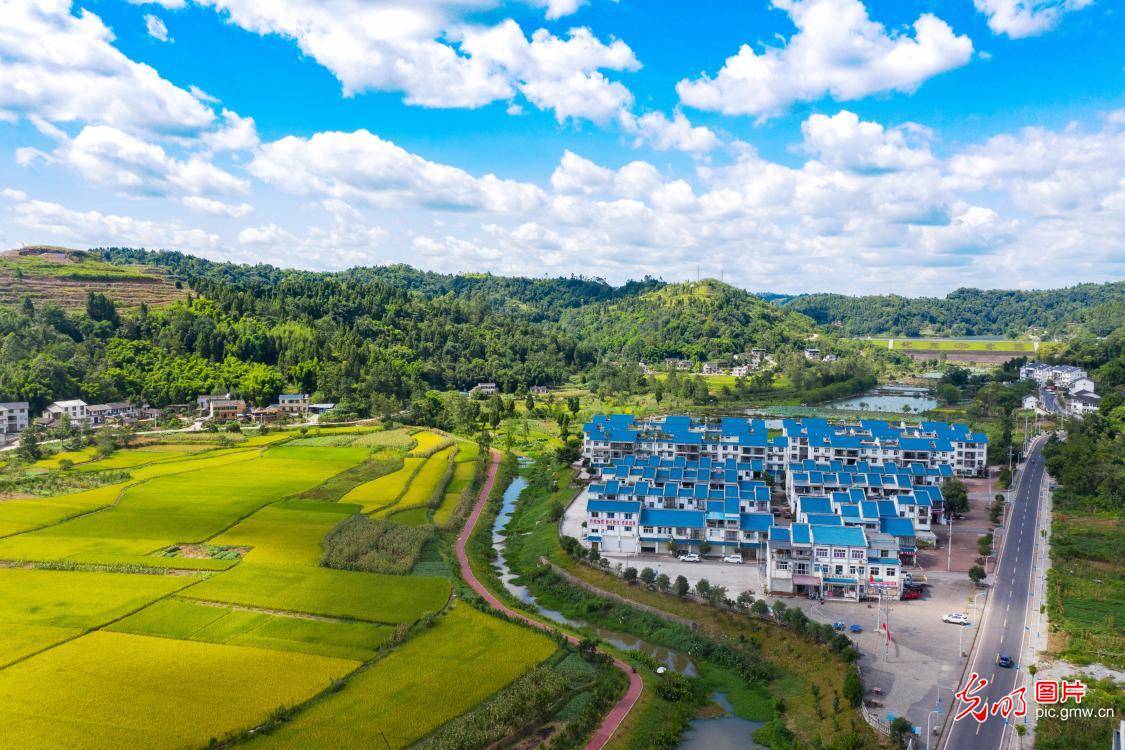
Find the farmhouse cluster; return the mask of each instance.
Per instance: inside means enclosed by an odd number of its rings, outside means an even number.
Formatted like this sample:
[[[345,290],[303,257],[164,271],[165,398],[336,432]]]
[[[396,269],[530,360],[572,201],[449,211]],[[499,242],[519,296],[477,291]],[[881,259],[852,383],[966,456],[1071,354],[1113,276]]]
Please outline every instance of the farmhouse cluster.
[[[1020,367],[1020,376],[1021,380],[1035,380],[1041,389],[1049,389],[1064,401],[1066,412],[1077,417],[1081,417],[1100,408],[1101,398],[1095,391],[1095,384],[1084,369],[1072,365],[1052,364],[1033,362]]]
[[[41,426],[51,428],[66,423],[79,427],[97,427],[113,424],[130,424],[142,420],[159,418],[166,412],[189,418],[213,421],[243,421],[259,423],[272,423],[283,415],[291,417],[302,417],[312,414],[323,414],[335,405],[311,403],[308,394],[280,394],[277,402],[262,408],[253,407],[244,400],[226,394],[200,395],[194,404],[174,404],[162,409],[122,401],[99,404],[89,404],[80,399],[59,400],[49,403],[42,411],[37,420],[33,418],[29,402],[0,402],[0,438],[12,439],[35,421]]]
[[[913,564],[919,542],[933,542],[932,524],[943,522],[944,504],[940,484],[946,477],[980,475],[987,461],[987,437],[962,425],[933,422],[891,424],[881,420],[835,425],[821,419],[783,419],[778,429],[769,429],[761,419],[730,418],[708,421],[679,415],[642,419],[626,414],[598,415],[584,426],[583,456],[597,475],[588,490],[585,542],[603,551],[630,554],[680,552],[738,554],[761,565],[771,593],[808,594],[855,599],[902,592],[901,564]]]

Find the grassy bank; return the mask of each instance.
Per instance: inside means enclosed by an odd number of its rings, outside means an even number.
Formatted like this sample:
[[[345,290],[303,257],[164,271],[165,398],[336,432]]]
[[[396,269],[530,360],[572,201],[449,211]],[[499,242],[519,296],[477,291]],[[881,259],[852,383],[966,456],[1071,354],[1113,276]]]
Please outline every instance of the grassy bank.
[[[699,691],[726,693],[740,717],[767,722],[758,740],[775,748],[838,742],[853,747],[877,747],[877,740],[856,709],[845,699],[844,682],[851,669],[847,659],[827,646],[786,627],[629,584],[610,573],[571,560],[560,546],[556,522],[574,493],[569,469],[543,463],[525,470],[529,484],[508,527],[508,561],[545,606],[561,610],[564,614],[689,654],[700,670]],[[630,720],[631,730],[617,741],[616,747],[660,747],[664,738],[684,728],[684,705],[697,706],[689,700],[670,701],[658,692],[643,703]],[[537,564],[541,556],[597,588],[693,621],[695,630],[576,588]]]

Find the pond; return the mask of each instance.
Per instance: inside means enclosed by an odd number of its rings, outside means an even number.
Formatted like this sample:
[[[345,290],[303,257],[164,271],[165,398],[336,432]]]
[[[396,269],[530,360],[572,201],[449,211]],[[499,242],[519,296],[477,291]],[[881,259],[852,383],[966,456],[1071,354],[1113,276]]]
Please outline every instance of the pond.
[[[520,601],[535,608],[540,615],[556,623],[587,631],[594,636],[612,646],[624,651],[640,651],[672,670],[688,676],[697,676],[698,672],[690,658],[683,653],[647,642],[635,636],[600,628],[585,622],[566,617],[562,612],[541,606],[528,588],[513,581],[519,576],[512,572],[505,558],[506,537],[503,531],[515,510],[519,495],[528,484],[522,476],[517,476],[506,490],[502,498],[502,505],[492,528],[493,547],[497,554],[495,565],[499,572],[499,578],[510,593]]]
[[[832,410],[863,411],[898,413],[904,413],[908,406],[910,413],[921,413],[937,407],[939,403],[928,390],[910,386],[886,385],[857,396],[853,396],[824,404],[824,408]]]
[[[754,750],[763,747],[753,741],[753,732],[762,726],[763,722],[751,721],[734,716],[732,706],[724,694],[717,694],[711,697],[725,712],[724,716],[712,718],[696,718],[691,721],[688,729],[678,745],[676,750]]]

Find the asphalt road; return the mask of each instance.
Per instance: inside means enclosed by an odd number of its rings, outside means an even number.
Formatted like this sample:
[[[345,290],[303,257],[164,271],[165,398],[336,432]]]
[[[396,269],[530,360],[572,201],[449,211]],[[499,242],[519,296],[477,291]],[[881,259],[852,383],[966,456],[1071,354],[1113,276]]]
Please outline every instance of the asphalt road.
[[[1038,439],[1033,445],[1014,492],[1005,541],[997,570],[991,578],[991,589],[986,610],[967,674],[974,672],[988,680],[987,686],[977,694],[987,700],[989,707],[1018,687],[1019,670],[1025,666],[1018,663],[1024,640],[1032,569],[1040,486],[1044,469],[1044,461],[1040,451],[1043,441]],[[942,746],[943,750],[998,750],[1014,730],[1000,715],[990,716],[979,724],[971,715],[953,723]],[[996,664],[999,654],[1010,655],[1017,663],[1014,668],[1001,668]],[[1029,713],[1035,710],[1030,685],[1026,700]],[[953,698],[955,714],[965,705]]]
[[[1050,413],[1061,413],[1062,411],[1057,399],[1056,394],[1044,389],[1040,389],[1040,395],[1045,408]]]

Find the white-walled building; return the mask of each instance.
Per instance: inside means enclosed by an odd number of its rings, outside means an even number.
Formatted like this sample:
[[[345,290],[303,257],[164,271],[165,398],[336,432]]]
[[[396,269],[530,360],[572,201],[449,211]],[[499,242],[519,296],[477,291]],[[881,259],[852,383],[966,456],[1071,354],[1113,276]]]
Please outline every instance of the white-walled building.
[[[1063,389],[1070,390],[1071,384],[1081,379],[1088,379],[1088,374],[1084,369],[1069,365],[1055,365],[1038,362],[1033,362],[1022,366],[1020,370],[1020,378],[1024,380],[1036,380],[1041,387],[1050,382]]]
[[[1081,417],[1089,413],[1098,411],[1100,407],[1101,397],[1094,393],[1086,391],[1081,391],[1070,395],[1067,400],[1067,412],[1074,416]]]
[[[61,420],[63,416],[68,417],[70,422],[76,424],[84,423],[87,419],[87,405],[84,401],[77,399],[51,402],[43,411],[42,418],[46,421],[52,421]]]
[[[90,405],[86,406],[86,412],[89,423],[95,426],[102,425],[111,420],[118,420],[135,419],[142,416],[142,408],[124,401]]]
[[[308,412],[309,408],[310,398],[308,394],[281,394],[278,398],[278,407],[281,412],[288,414],[304,414]]]
[[[16,434],[27,428],[29,424],[29,402],[6,402],[0,403],[0,431],[4,434]]]
[[[877,597],[881,590],[896,597],[901,593],[901,562],[896,556],[884,557],[884,553],[870,543],[863,528],[838,524],[822,524],[796,523],[788,527],[776,526],[770,527],[767,545],[767,587],[770,594],[816,595],[827,598],[856,600]]]

